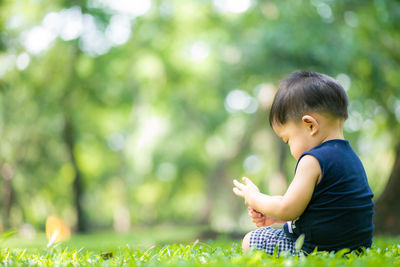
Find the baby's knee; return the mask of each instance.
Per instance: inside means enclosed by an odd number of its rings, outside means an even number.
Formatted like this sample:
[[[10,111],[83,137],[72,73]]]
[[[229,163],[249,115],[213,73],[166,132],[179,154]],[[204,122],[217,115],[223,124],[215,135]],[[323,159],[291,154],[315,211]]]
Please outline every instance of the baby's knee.
[[[250,241],[251,233],[253,232],[250,232],[246,234],[243,239],[242,244],[242,248],[244,251],[248,251],[250,248]]]

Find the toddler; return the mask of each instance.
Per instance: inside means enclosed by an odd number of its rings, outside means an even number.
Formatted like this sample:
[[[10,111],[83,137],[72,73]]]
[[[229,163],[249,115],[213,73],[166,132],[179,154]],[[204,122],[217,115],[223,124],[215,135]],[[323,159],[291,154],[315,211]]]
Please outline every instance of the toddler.
[[[234,180],[234,194],[245,199],[245,203],[249,208],[249,213],[258,228],[245,236],[242,243],[243,250],[260,249],[272,254],[276,246],[279,252],[288,251],[293,255],[300,253],[295,248],[295,241],[304,234],[304,241],[301,250],[307,254],[315,250],[336,251],[346,248],[353,250],[371,246],[373,230],[372,218],[374,205],[372,201],[373,195],[369,186],[363,165],[343,135],[343,124],[348,115],[347,111],[348,101],[345,91],[339,83],[327,75],[310,71],[301,71],[290,74],[281,84],[272,104],[269,119],[270,125],[278,136],[289,145],[292,156],[297,160],[294,177],[284,196],[272,196],[261,193],[255,184],[245,177],[242,179],[243,183]],[[286,222],[280,230],[268,226],[277,221]]]

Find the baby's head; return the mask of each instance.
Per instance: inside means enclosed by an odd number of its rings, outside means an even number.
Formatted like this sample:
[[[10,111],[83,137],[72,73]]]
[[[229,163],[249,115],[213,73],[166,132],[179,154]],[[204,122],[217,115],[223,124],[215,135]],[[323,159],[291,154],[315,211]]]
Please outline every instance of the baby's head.
[[[290,147],[292,155],[297,159],[302,153],[323,142],[332,139],[343,138],[343,124],[348,115],[347,109],[348,101],[345,91],[341,85],[331,77],[323,74],[310,71],[299,71],[291,74],[282,81],[276,94],[271,108],[269,120],[271,126],[275,132],[283,141],[288,143]]]

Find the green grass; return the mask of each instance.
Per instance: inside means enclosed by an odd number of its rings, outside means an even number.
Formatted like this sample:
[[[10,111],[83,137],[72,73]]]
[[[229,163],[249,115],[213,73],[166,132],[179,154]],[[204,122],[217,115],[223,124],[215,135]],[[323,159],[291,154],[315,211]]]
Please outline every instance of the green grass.
[[[1,265],[66,266],[195,266],[202,265],[223,266],[327,266],[400,266],[400,238],[376,238],[372,248],[367,250],[363,255],[350,254],[344,255],[345,251],[334,254],[325,252],[313,253],[307,257],[295,257],[285,254],[270,256],[261,251],[252,251],[248,253],[242,253],[239,241],[227,240],[222,240],[202,242],[196,241],[176,244],[152,245],[140,245],[137,238],[135,242],[127,242],[123,244],[126,240],[120,236],[114,236],[114,247],[102,246],[99,242],[105,237],[111,237],[111,234],[103,234],[80,236],[67,243],[59,244],[48,248],[44,245],[27,248],[18,247],[15,241],[9,240],[3,241],[0,253],[0,261]],[[15,247],[5,246],[11,241]]]
[[[180,241],[178,242],[187,243],[196,240],[198,235],[198,233],[205,229],[197,226],[179,226],[178,230],[176,226],[168,225],[160,225],[153,227],[136,227],[132,229],[132,231],[125,233],[120,233],[112,231],[106,231],[83,234],[74,234],[69,241],[61,243],[60,248],[78,249],[94,251],[100,251],[113,249],[127,245],[134,247],[138,246],[147,247],[157,244],[165,244]],[[43,233],[36,234],[35,239],[28,239],[19,235],[14,235],[8,238],[2,243],[0,242],[0,247],[30,249],[41,249],[47,246],[48,241],[46,235]]]

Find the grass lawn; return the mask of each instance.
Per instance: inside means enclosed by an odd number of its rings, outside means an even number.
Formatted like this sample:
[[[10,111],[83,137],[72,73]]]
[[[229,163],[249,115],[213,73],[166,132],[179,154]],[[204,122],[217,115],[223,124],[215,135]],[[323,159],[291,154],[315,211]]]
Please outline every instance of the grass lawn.
[[[72,235],[71,239],[58,245],[59,247],[64,248],[83,250],[96,251],[96,252],[110,250],[127,245],[134,247],[140,246],[145,247],[176,242],[187,243],[192,242],[197,239],[198,233],[203,230],[197,226],[180,226],[178,231],[177,226],[167,225],[161,225],[149,228],[147,227],[136,227],[127,233],[120,233],[112,231],[106,231],[83,234],[78,234]],[[38,233],[32,240],[18,235],[13,236],[0,243],[0,248],[26,249],[33,250],[46,248],[48,241],[46,235],[43,233]]]
[[[47,241],[44,235],[39,235],[33,240],[27,240],[17,236],[1,241],[0,258],[0,264],[5,265],[74,266],[119,266],[123,265],[130,266],[195,266],[199,265],[224,266],[333,266],[400,266],[400,238],[387,238],[379,237],[375,238],[373,247],[360,257],[354,254],[343,255],[345,251],[334,254],[324,252],[314,253],[306,257],[295,257],[288,255],[270,256],[260,251],[254,251],[242,254],[239,241],[224,239],[219,239],[215,241],[195,241],[196,229],[188,227],[177,231],[171,228],[160,227],[153,229],[139,229],[127,234],[118,234],[109,232],[84,235],[74,235],[70,241],[54,245],[50,247],[46,246]],[[183,240],[179,243],[173,243],[175,240]]]

